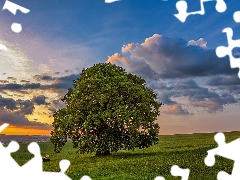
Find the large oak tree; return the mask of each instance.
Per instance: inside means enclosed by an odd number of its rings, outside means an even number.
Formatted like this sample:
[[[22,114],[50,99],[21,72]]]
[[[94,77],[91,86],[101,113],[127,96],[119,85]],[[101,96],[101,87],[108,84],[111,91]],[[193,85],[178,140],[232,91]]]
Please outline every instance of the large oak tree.
[[[51,133],[51,142],[53,143],[56,152],[60,152],[68,138],[72,139],[73,146],[78,149],[80,153],[85,153],[96,152],[96,155],[107,155],[111,152],[115,152],[121,149],[132,150],[136,148],[145,148],[157,143],[158,139],[159,126],[155,121],[157,117],[160,113],[159,109],[163,103],[157,102],[157,95],[151,89],[147,88],[145,80],[133,74],[125,72],[124,68],[108,63],[100,63],[83,70],[78,79],[74,81],[73,88],[69,89],[67,93],[62,100],[66,104],[65,108],[61,109],[54,113],[53,131]]]

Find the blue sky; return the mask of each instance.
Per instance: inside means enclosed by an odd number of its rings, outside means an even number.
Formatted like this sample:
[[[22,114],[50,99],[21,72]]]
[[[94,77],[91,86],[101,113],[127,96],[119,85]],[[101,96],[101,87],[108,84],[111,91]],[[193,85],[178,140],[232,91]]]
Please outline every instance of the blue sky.
[[[83,0],[67,1],[57,0],[45,1],[15,0],[11,1],[29,9],[31,13],[23,14],[19,10],[15,16],[6,10],[0,12],[0,42],[8,47],[8,52],[0,51],[0,122],[7,122],[13,125],[16,133],[20,128],[44,130],[48,131],[53,120],[52,113],[65,105],[59,101],[71,86],[73,80],[79,77],[81,70],[94,64],[107,61],[122,66],[128,71],[146,79],[148,87],[152,88],[158,95],[159,101],[165,104],[160,110],[162,114],[157,118],[161,128],[160,134],[229,131],[239,130],[240,126],[238,119],[240,81],[237,75],[239,69],[231,69],[228,57],[218,58],[215,53],[215,48],[221,45],[227,46],[226,34],[221,31],[227,27],[231,27],[234,32],[233,39],[240,39],[240,25],[233,20],[233,13],[240,9],[240,4],[237,0],[225,1],[228,9],[223,13],[218,13],[215,9],[216,1],[204,3],[206,15],[192,15],[187,18],[185,23],[181,22],[173,15],[177,13],[176,6],[177,1],[171,0],[164,1],[160,0],[124,0],[108,4],[101,0]],[[189,6],[188,11],[196,11],[200,9],[200,0],[191,1],[187,1]],[[10,30],[13,22],[21,23],[23,28],[22,33],[15,33]],[[5,2],[0,2],[2,8]]]

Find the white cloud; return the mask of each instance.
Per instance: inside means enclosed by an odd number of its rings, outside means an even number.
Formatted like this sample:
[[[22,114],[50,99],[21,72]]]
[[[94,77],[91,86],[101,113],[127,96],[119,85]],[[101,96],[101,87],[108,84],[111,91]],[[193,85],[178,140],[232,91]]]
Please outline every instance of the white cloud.
[[[15,48],[14,47],[12,44],[1,40],[0,42],[5,42],[2,44],[7,45],[5,46],[9,49],[6,51],[0,51],[0,73],[7,73],[8,78],[9,76],[21,78],[28,76],[31,71],[30,70],[30,63],[32,62],[25,53],[22,52]],[[1,79],[4,79],[4,76],[2,76]]]
[[[128,59],[124,56],[117,53],[113,54],[115,55],[109,56],[108,57],[108,58],[107,62],[110,63],[114,63],[118,61],[121,61],[127,64],[128,63]]]
[[[194,46],[198,46],[204,49],[207,49],[207,43],[203,38],[199,38],[201,39],[194,41],[196,40],[190,40],[188,43],[188,47],[190,45]]]
[[[115,63],[119,61],[125,64],[127,70],[133,73],[137,73],[142,72],[141,75],[144,78],[150,78],[149,75],[150,73],[152,75],[152,79],[161,78],[177,78],[198,77],[221,74],[227,75],[234,74],[236,70],[230,69],[228,58],[223,58],[220,60],[216,55],[215,50],[206,49],[206,43],[203,38],[198,39],[200,40],[187,42],[186,40],[179,38],[169,38],[155,33],[152,37],[146,38],[144,42],[140,44],[136,44],[130,43],[122,46],[122,54],[115,54],[109,57],[108,61]],[[149,74],[148,76],[144,76],[144,74]],[[127,64],[125,59],[128,59]],[[200,45],[203,48],[199,48]]]
[[[228,58],[223,58],[220,60],[216,55],[214,50],[208,49],[206,47],[206,43],[202,37],[196,41],[193,40],[188,42],[186,40],[179,38],[169,38],[155,33],[154,35],[146,39],[141,44],[137,44],[130,43],[122,46],[122,54],[115,53],[113,56],[109,56],[108,62],[115,63],[121,62],[125,66],[127,71],[135,74],[147,80],[148,85],[150,81],[150,86],[158,95],[159,101],[167,105],[172,105],[163,113],[177,115],[184,114],[186,115],[190,113],[182,108],[180,104],[180,99],[184,99],[183,105],[189,105],[189,108],[202,110],[205,112],[211,113],[222,112],[225,105],[236,104],[237,100],[235,96],[222,91],[215,92],[208,87],[205,87],[203,77],[206,78],[215,76],[220,74],[223,76],[230,76],[236,72],[229,67],[229,62]],[[196,83],[196,78],[201,79],[199,84]]]

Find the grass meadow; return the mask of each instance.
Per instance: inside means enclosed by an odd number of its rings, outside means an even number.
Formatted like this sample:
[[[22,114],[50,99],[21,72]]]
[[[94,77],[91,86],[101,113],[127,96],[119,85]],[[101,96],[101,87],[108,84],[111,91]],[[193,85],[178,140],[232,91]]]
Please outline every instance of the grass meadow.
[[[88,175],[94,180],[112,180],[117,179],[128,180],[153,180],[157,176],[162,176],[167,180],[179,180],[182,178],[172,176],[170,172],[171,167],[176,164],[182,168],[190,168],[190,173],[189,180],[198,180],[202,179],[207,180],[213,180],[217,179],[217,173],[220,171],[226,171],[227,173],[231,173],[234,161],[223,158],[219,156],[216,156],[216,164],[212,167],[207,167],[204,163],[204,159],[207,155],[207,151],[218,146],[214,139],[214,133],[209,133],[205,134],[170,135],[163,135],[159,136],[159,142],[158,144],[146,149],[137,149],[133,151],[120,151],[112,154],[106,157],[96,157],[95,154],[76,154],[76,149],[72,148],[72,144],[69,140],[60,153],[55,153],[50,142],[38,143],[41,149],[42,157],[49,153],[51,160],[48,162],[43,162],[43,171],[60,172],[59,163],[62,159],[68,159],[71,163],[71,164],[66,173],[72,180],[80,180],[83,175]],[[27,143],[20,143],[20,150],[12,154],[12,156],[21,166],[33,157],[27,150]],[[226,138],[226,143],[240,137],[240,132],[229,132],[225,133]]]

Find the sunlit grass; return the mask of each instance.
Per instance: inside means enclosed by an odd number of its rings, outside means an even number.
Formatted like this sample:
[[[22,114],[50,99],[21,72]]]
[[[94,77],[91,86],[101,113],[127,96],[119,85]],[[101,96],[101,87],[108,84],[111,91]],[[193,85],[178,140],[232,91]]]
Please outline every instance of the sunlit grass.
[[[158,144],[147,149],[137,149],[134,151],[120,151],[116,153],[112,153],[110,156],[104,157],[96,157],[95,154],[76,154],[76,149],[73,149],[70,141],[65,145],[61,153],[54,153],[51,143],[39,143],[41,149],[42,157],[49,153],[51,161],[43,163],[44,171],[60,171],[59,166],[59,162],[63,159],[68,159],[72,163],[66,173],[68,176],[74,180],[79,180],[84,175],[89,175],[94,180],[127,179],[142,180],[153,179],[157,176],[163,176],[168,180],[173,180],[182,179],[179,177],[173,177],[170,173],[171,166],[176,164],[182,168],[190,168],[190,180],[197,180],[202,179],[209,180],[213,180],[217,179],[217,173],[222,170],[231,173],[233,165],[233,161],[217,156],[215,165],[212,167],[207,167],[204,163],[204,159],[207,154],[207,150],[217,147],[217,144],[214,140],[214,134],[194,134],[190,135],[183,135],[161,136],[160,135]],[[26,143],[20,144],[21,149],[17,152],[12,155],[21,166],[33,157],[28,151]],[[229,132],[225,134],[227,142],[228,142],[240,137],[240,132]]]

